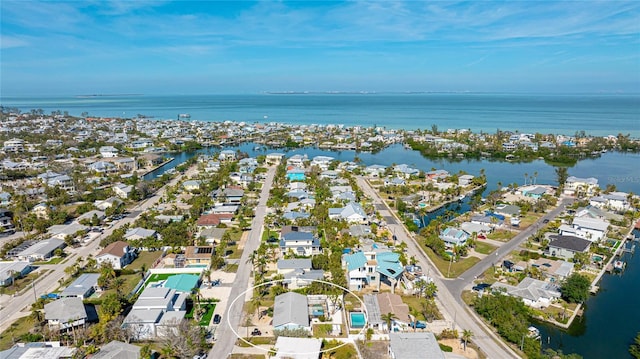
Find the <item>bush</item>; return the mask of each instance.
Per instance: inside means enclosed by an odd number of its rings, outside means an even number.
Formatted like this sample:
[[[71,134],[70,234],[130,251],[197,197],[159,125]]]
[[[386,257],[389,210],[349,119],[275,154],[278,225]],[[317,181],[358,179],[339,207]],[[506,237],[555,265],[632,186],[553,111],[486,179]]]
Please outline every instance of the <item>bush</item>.
[[[453,352],[453,348],[450,346],[440,343],[439,344],[440,349],[444,352]]]

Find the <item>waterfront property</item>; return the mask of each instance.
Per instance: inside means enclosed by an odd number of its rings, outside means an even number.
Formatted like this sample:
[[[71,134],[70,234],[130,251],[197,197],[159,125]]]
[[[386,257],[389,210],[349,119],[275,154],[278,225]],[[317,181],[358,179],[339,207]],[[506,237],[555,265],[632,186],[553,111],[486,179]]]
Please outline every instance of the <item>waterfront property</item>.
[[[525,277],[516,287],[505,283],[497,282],[491,286],[492,291],[497,292],[502,292],[508,295],[520,298],[522,299],[525,305],[537,308],[543,308],[548,306],[553,302],[561,297],[560,288],[556,285],[552,283],[539,280],[529,277]]]
[[[576,253],[587,253],[592,242],[588,240],[574,236],[556,235],[551,235],[548,252],[551,256],[561,258],[568,260],[573,259]]]

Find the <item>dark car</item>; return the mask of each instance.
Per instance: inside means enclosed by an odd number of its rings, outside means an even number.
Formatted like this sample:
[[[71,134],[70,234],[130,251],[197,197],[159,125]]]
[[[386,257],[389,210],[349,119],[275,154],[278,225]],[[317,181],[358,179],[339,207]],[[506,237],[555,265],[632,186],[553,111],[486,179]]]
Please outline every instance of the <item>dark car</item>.
[[[260,330],[258,328],[254,328],[252,332],[251,333],[252,336],[260,336],[262,334]]]
[[[549,219],[545,219],[544,218],[543,223],[545,223],[545,224],[549,222]]]
[[[486,283],[481,283],[472,287],[472,290],[477,291],[483,291],[487,288],[491,286],[490,284]]]
[[[213,324],[219,324],[221,321],[221,316],[219,314],[215,314],[213,318]]]

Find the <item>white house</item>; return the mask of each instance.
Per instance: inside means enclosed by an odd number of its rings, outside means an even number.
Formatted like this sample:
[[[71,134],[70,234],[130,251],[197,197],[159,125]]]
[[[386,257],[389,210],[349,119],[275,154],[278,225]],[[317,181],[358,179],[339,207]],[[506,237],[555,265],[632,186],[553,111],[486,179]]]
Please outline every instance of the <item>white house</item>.
[[[448,227],[440,233],[439,238],[444,241],[446,247],[449,248],[456,246],[464,246],[469,237],[469,233],[465,232],[464,230],[458,229],[452,227]]]
[[[100,155],[104,158],[114,158],[118,156],[118,151],[115,147],[111,146],[101,146],[99,150]]]
[[[561,297],[560,288],[556,285],[552,283],[538,280],[530,277],[525,277],[516,287],[505,283],[496,282],[490,287],[495,291],[501,291],[508,295],[521,298],[526,305],[531,307],[540,308],[546,307],[556,300]]]
[[[609,223],[603,220],[597,218],[583,217],[575,217],[571,225],[564,224],[559,227],[559,233],[562,235],[574,236],[586,239],[593,242],[604,238],[608,230]]]
[[[95,257],[96,261],[100,264],[104,262],[109,262],[114,269],[121,269],[132,262],[135,259],[136,255],[135,251],[129,247],[128,243],[121,241],[117,241],[108,245]]]
[[[569,176],[565,182],[564,193],[568,195],[573,195],[584,194],[588,196],[592,196],[595,192],[598,187],[598,179],[592,177],[588,178],[580,178],[573,176]]]
[[[337,219],[344,220],[350,223],[362,223],[367,220],[367,216],[360,204],[355,202],[351,202],[342,208],[329,208],[329,218],[333,219]]]

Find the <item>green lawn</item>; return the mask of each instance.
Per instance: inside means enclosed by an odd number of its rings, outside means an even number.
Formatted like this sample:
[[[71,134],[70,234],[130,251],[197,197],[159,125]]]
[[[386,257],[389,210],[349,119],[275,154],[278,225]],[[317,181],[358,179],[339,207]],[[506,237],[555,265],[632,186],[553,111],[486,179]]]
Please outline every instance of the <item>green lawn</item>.
[[[544,215],[544,213],[540,213],[528,212],[521,218],[520,227],[524,228],[528,227],[534,223]]]
[[[464,258],[457,262],[450,263],[450,261],[442,258],[433,252],[433,250],[425,245],[423,241],[419,241],[421,246],[425,252],[443,275],[449,278],[453,278],[457,277],[461,275],[467,270],[473,266],[481,260],[476,257],[471,256],[471,257]]]
[[[261,337],[256,336],[252,336],[247,338],[248,337],[242,338],[249,342],[255,345],[274,345],[276,340],[275,337],[269,337],[259,336]],[[250,345],[241,340],[237,340],[237,345],[241,347],[249,347]]]
[[[174,275],[176,274],[174,273],[155,273],[151,275],[147,281],[147,284],[151,282],[156,282],[165,280]]]
[[[12,347],[15,342],[19,341],[19,337],[29,332],[34,326],[36,324],[30,316],[21,319],[11,324],[8,329],[0,333],[0,350],[6,350]]]
[[[493,252],[497,249],[497,247],[488,243],[479,241],[476,241],[475,251],[482,254],[489,254]]]
[[[157,251],[151,252],[143,251],[138,254],[138,257],[126,268],[134,271],[142,269],[143,264],[148,270],[154,262],[161,256],[162,251]]]
[[[63,257],[57,256],[59,257],[54,257],[52,258],[48,261],[41,261],[35,262],[32,264],[37,265],[57,264],[58,264],[65,260],[65,257]]]
[[[506,230],[496,230],[491,233],[487,236],[489,240],[490,239],[495,240],[503,242],[507,242],[513,238],[516,234],[516,233]]]
[[[402,296],[402,301],[409,306],[410,309],[414,309],[418,311],[419,312],[417,316],[416,317],[417,320],[421,321],[425,321],[426,319],[424,316],[421,312],[421,303],[426,300],[424,297],[420,298],[421,297],[411,296]],[[441,313],[439,313],[438,317],[442,317]]]
[[[238,266],[238,264],[236,263],[232,264],[228,264],[224,267],[224,271],[226,272],[233,273],[237,272]]]
[[[209,303],[201,302],[201,307],[205,309],[206,311],[199,322],[200,327],[201,326],[208,326],[210,322],[214,312],[216,305],[215,303]],[[196,305],[194,305],[189,312],[184,317],[188,319],[193,318],[193,312],[195,309]]]

